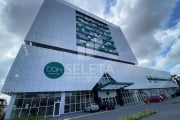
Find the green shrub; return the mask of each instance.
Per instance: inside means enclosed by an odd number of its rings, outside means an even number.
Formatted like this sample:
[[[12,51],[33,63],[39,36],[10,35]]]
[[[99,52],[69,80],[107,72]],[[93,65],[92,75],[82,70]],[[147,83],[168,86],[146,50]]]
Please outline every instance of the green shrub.
[[[134,114],[125,116],[120,119],[121,120],[139,120],[149,116],[156,113],[156,111],[152,110],[147,110]]]
[[[14,118],[11,120],[44,120],[44,116],[31,116],[27,117],[20,117]]]
[[[180,99],[179,98],[177,99],[172,103],[176,104],[180,103]]]

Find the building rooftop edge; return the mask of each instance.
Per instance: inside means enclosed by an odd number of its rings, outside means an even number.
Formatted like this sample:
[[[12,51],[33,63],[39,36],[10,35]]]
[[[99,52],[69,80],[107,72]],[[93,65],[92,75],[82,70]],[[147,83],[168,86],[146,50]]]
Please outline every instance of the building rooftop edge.
[[[88,15],[91,17],[92,17],[100,21],[102,21],[109,25],[110,25],[117,28],[121,29],[121,27],[113,23],[111,23],[111,22],[104,19],[96,15],[94,15],[94,14],[87,11],[79,7],[68,2],[64,0],[54,0],[56,1],[63,4],[76,10]]]

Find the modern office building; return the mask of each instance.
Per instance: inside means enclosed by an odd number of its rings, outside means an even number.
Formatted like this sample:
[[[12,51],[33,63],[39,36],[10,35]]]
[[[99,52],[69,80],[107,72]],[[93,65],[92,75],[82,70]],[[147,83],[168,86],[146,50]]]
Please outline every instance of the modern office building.
[[[81,111],[88,102],[102,103],[111,101],[117,106],[122,105],[122,101],[126,104],[141,102],[146,97],[155,94],[164,93],[162,94],[170,95],[177,86],[171,79],[170,73],[162,71],[137,66],[137,61],[119,26],[113,24],[66,2],[61,0],[45,0],[40,9],[24,41],[25,43],[21,47],[4,84],[2,92],[11,96],[11,98],[6,115],[6,119],[17,117],[35,115],[54,116],[58,116],[62,114]]]

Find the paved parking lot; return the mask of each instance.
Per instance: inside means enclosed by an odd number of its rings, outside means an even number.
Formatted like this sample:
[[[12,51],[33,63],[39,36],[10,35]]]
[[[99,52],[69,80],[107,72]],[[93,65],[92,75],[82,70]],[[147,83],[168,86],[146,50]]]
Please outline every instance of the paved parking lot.
[[[131,114],[135,113],[148,109],[152,109],[158,112],[155,114],[147,118],[142,119],[145,120],[180,120],[180,104],[173,104],[173,103],[175,100],[175,98],[172,99],[169,99],[158,103],[144,104],[145,103],[138,104],[126,105],[122,107],[120,107],[114,110],[110,111],[102,111],[94,113],[86,113],[82,112],[65,115],[60,116],[62,117],[53,118],[53,119],[51,117],[51,120],[119,120],[120,118],[120,117]]]

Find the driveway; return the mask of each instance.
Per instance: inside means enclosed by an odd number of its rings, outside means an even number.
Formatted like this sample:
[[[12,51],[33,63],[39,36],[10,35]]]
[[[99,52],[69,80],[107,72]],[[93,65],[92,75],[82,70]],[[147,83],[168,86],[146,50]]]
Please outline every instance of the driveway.
[[[144,104],[145,103],[136,104],[126,105],[122,107],[120,107],[114,110],[108,111],[102,111],[94,113],[85,113],[83,112],[68,114],[60,116],[62,117],[50,118],[50,120],[118,120],[123,116],[135,113],[148,109],[152,109],[158,112],[155,114],[149,117],[142,119],[145,120],[180,120],[180,103],[178,104],[173,104],[174,100],[175,102],[175,97],[174,99],[170,99],[160,102],[156,103]]]

